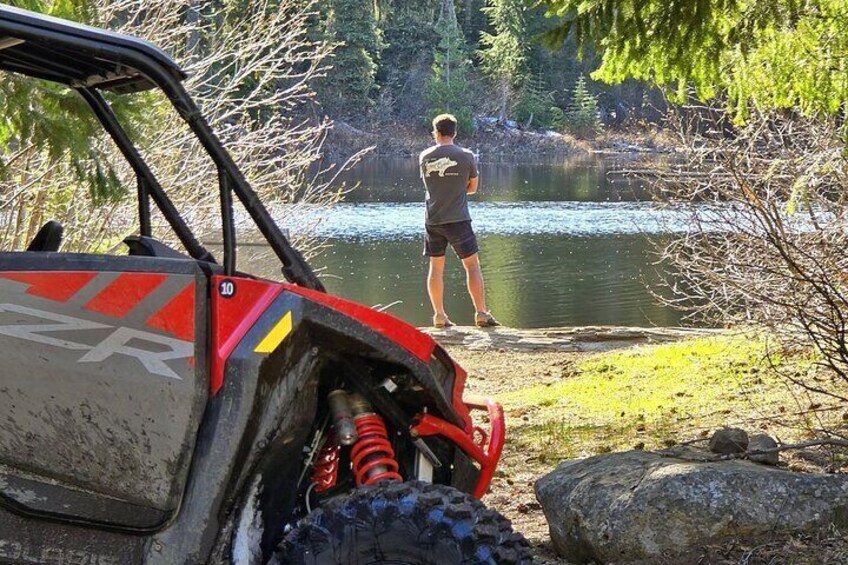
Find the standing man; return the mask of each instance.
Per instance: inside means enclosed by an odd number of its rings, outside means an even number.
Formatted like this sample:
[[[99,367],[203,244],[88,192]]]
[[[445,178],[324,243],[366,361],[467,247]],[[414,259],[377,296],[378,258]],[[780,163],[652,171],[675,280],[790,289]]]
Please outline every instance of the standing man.
[[[484,283],[478,253],[478,245],[472,227],[466,196],[477,193],[478,175],[476,160],[472,152],[454,144],[457,128],[457,119],[451,114],[441,114],[433,120],[433,134],[436,145],[422,152],[419,159],[421,175],[426,189],[426,228],[425,255],[430,257],[428,280],[428,292],[434,311],[433,323],[435,327],[442,328],[454,325],[446,314],[443,301],[444,287],[443,279],[446,248],[449,243],[462,262],[467,276],[467,287],[476,311],[475,322],[478,327],[491,327],[500,325],[486,308]]]

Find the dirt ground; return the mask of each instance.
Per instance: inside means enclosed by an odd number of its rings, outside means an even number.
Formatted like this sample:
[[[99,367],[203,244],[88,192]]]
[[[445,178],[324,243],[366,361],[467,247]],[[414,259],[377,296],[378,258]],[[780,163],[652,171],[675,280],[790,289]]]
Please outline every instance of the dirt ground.
[[[550,470],[549,466],[535,462],[532,454],[517,452],[507,439],[501,465],[493,481],[491,491],[483,500],[488,506],[499,511],[512,521],[514,528],[524,534],[533,547],[536,559],[542,564],[567,564],[565,560],[558,558],[551,547],[547,524],[534,493],[534,483],[537,478]],[[448,351],[470,374],[466,389],[469,394],[487,395],[496,398],[501,394],[518,390],[560,378],[578,360],[586,357],[586,353],[562,353],[546,352],[524,353],[493,350],[485,351],[470,351],[464,348],[454,347]],[[527,416],[506,413],[508,427],[510,418],[526,418]]]
[[[499,511],[511,520],[515,529],[523,533],[532,545],[537,562],[543,565],[564,565],[569,563],[556,555],[551,544],[546,521],[534,493],[534,480],[553,469],[554,465],[538,461],[538,454],[517,449],[509,440],[509,421],[529,421],[530,416],[514,409],[507,411],[507,440],[500,468],[497,472],[490,493],[483,499],[488,506]],[[573,374],[577,365],[589,357],[589,353],[520,352],[492,349],[481,352],[454,345],[448,352],[469,372],[468,393],[497,397],[536,385],[552,384]],[[794,564],[801,565],[848,564],[848,541],[843,532],[830,532],[820,535],[786,535],[757,540],[732,540],[724,544],[699,548],[689,556],[653,561],[659,565],[705,564],[723,565],[740,564],[751,565]],[[810,472],[848,472],[845,467],[827,469],[825,463],[812,465],[798,457],[789,460],[789,467],[794,470]]]

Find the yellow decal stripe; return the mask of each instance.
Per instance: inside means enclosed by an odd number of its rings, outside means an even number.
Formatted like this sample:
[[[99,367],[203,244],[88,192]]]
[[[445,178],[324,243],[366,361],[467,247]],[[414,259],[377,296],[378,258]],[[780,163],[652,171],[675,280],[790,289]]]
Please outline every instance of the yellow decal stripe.
[[[292,316],[290,310],[272,329],[257,346],[254,351],[257,353],[271,353],[280,345],[291,332],[292,328]]]

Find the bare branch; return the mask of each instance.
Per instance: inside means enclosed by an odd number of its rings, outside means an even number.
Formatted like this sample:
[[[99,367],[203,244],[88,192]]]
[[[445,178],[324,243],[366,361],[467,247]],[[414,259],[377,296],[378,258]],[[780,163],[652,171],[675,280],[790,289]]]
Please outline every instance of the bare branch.
[[[235,17],[216,1],[187,3],[183,0],[98,0],[99,25],[148,39],[172,54],[190,75],[185,85],[258,194],[268,203],[276,220],[284,227],[306,206],[313,210],[326,210],[342,196],[334,186],[336,171],[331,174],[319,168],[322,146],[331,122],[315,118],[312,83],[325,74],[332,46],[309,37],[308,25],[315,12],[315,0],[266,0],[244,3],[244,11]],[[69,162],[51,166],[43,154],[15,155],[5,163],[12,168],[11,182],[0,185],[0,194],[4,194],[0,226],[0,249],[20,247],[24,233],[37,229],[47,215],[64,223],[68,237],[64,251],[117,251],[124,236],[137,229],[134,202],[87,205],[86,188],[73,182]],[[147,120],[135,125],[136,142],[168,194],[200,237],[219,230],[216,169],[196,139],[161,94],[142,93]],[[105,135],[98,142],[128,193],[134,193],[135,177]],[[241,241],[254,237],[248,215],[236,212]],[[175,244],[161,217],[154,213],[155,235]],[[305,250],[308,255],[321,247],[303,230],[292,237],[314,247]],[[26,147],[26,140],[19,140],[17,147]],[[297,223],[298,229],[307,230],[309,226]]]

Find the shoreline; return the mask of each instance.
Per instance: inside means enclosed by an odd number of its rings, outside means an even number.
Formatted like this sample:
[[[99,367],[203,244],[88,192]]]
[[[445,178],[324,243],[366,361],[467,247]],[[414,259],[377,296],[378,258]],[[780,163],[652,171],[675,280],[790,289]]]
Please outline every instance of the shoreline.
[[[549,131],[543,132],[498,126],[485,126],[470,137],[457,137],[458,144],[485,158],[489,158],[566,157],[597,154],[641,154],[650,155],[674,153],[677,149],[677,144],[667,130],[646,127],[638,129],[607,131],[592,139],[580,139],[569,134]],[[361,130],[343,121],[336,121],[327,136],[324,146],[324,157],[341,163],[358,152],[366,151],[366,156],[378,156],[407,158],[417,156],[420,151],[431,144],[432,140],[423,128],[398,127],[392,130],[390,135]]]
[[[455,326],[443,329],[428,327],[419,328],[445,347],[466,349],[472,351],[494,349],[512,352],[531,353],[537,352],[582,353],[606,352],[641,345],[669,343],[685,339],[720,335],[728,331],[720,328],[666,327],[607,326],[571,326],[524,329],[501,326],[494,328],[479,328],[471,326]]]

